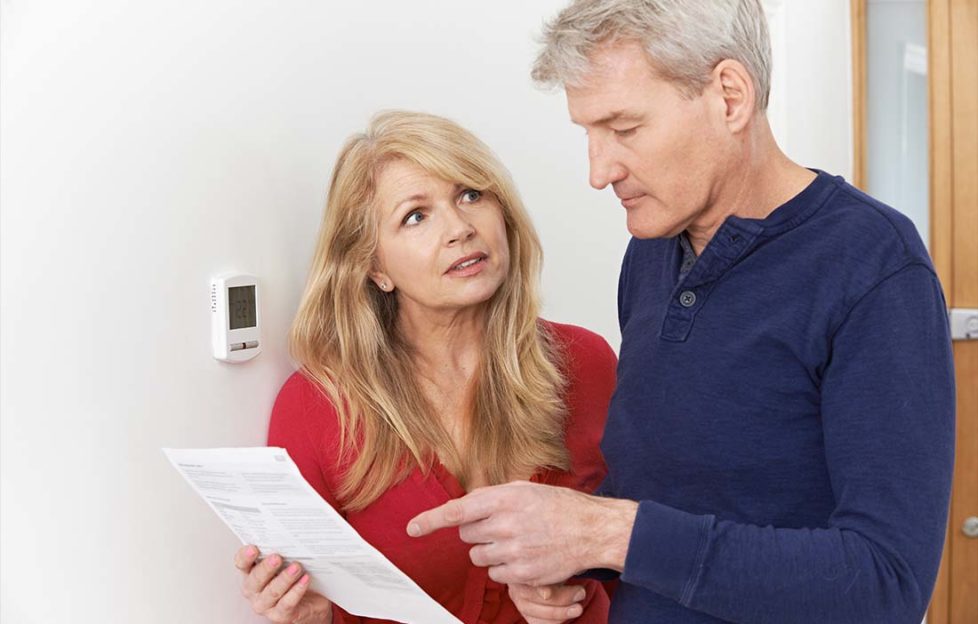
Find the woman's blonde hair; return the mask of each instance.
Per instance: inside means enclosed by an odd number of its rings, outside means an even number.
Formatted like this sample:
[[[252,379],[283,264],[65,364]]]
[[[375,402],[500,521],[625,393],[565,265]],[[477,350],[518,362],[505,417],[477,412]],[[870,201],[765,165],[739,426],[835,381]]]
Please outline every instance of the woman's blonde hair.
[[[493,484],[529,475],[541,467],[568,469],[569,459],[563,439],[565,410],[559,349],[538,321],[538,279],[542,258],[539,241],[508,173],[484,143],[452,121],[423,113],[392,111],[376,115],[364,133],[352,136],[341,150],[332,176],[325,214],[310,275],[290,337],[291,352],[306,376],[319,385],[335,405],[340,419],[339,461],[350,458],[337,494],[346,510],[362,510],[417,466],[427,471],[439,456],[464,486],[480,475]],[[367,276],[374,267],[379,214],[374,202],[377,179],[384,166],[395,158],[414,163],[434,176],[494,195],[503,209],[510,254],[510,267],[505,281],[486,304],[485,348],[474,391],[467,455],[464,461],[415,380],[411,349],[397,330],[397,294],[381,291]]]

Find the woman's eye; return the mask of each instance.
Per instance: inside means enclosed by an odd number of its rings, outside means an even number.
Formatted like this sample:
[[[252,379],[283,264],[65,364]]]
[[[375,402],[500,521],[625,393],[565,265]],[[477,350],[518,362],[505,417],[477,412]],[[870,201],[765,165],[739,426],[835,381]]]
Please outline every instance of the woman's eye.
[[[483,192],[471,189],[468,189],[462,193],[460,197],[463,203],[473,203],[479,200]]]
[[[404,219],[402,223],[405,225],[415,225],[421,222],[425,217],[421,210],[415,210],[408,214]]]

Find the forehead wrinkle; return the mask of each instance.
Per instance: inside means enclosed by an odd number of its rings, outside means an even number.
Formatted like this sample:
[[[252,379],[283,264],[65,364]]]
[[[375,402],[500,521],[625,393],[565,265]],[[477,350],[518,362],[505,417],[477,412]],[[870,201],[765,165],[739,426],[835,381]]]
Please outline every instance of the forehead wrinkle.
[[[425,192],[418,192],[420,193],[415,193],[395,203],[391,213],[392,214],[396,212],[406,204],[413,202],[422,202],[430,199],[430,195]],[[452,190],[453,194],[458,192],[464,188],[464,185],[457,183],[452,183]]]

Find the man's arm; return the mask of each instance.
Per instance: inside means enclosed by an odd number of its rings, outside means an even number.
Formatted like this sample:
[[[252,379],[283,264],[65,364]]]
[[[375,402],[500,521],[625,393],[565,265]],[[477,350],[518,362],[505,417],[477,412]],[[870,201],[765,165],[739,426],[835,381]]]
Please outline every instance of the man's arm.
[[[419,534],[444,526],[459,526],[462,539],[475,545],[471,557],[499,582],[555,583],[585,568],[607,567],[622,570],[621,582],[641,586],[673,599],[692,609],[737,622],[919,623],[927,606],[940,558],[946,523],[953,455],[954,380],[944,303],[936,278],[926,266],[911,265],[886,278],[857,302],[833,339],[833,354],[822,378],[822,415],[826,458],[838,505],[824,528],[761,527],[692,514],[651,501],[633,502],[602,499],[531,484],[514,484],[484,489],[415,518]],[[622,536],[629,535],[624,562],[621,558]]]

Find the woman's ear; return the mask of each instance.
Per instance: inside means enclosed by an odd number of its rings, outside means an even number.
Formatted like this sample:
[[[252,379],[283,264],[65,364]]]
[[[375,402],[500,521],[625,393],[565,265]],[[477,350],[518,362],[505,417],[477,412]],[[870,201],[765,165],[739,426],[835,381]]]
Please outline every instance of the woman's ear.
[[[394,284],[388,275],[381,271],[372,271],[369,275],[369,277],[379,289],[385,292],[390,292],[394,290]]]

